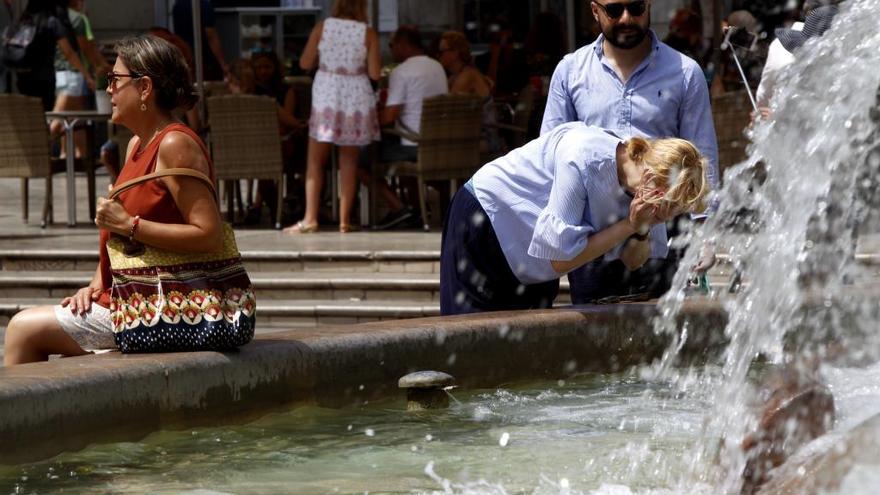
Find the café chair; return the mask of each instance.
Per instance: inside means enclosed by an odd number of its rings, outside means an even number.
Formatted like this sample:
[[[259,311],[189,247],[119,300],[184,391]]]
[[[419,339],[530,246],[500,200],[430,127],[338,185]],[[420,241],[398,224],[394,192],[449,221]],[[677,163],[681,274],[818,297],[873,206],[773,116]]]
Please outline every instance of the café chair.
[[[424,99],[419,134],[398,129],[386,129],[382,132],[394,134],[418,143],[417,161],[411,162],[393,162],[384,164],[387,168],[386,175],[413,176],[417,178],[419,202],[424,230],[429,230],[426,203],[427,192],[426,181],[450,180],[450,194],[454,194],[457,189],[457,179],[467,179],[481,166],[480,155],[481,127],[484,99],[473,95],[444,94]]]
[[[29,209],[29,179],[40,178],[46,180],[46,191],[40,225],[44,227],[53,221],[53,191],[52,174],[66,173],[66,163],[64,159],[51,156],[49,131],[40,98],[14,94],[0,94],[0,177],[21,178],[22,208],[22,218],[24,223],[28,223]],[[94,161],[90,159],[92,146],[88,146],[86,152],[86,158],[75,160],[77,171],[85,172],[87,176],[90,218],[94,218],[96,205],[95,166]]]
[[[260,179],[276,181],[278,191],[275,212],[275,228],[280,229],[281,223],[284,178],[283,161],[276,100],[270,97],[250,95],[225,95],[206,98],[212,157],[217,180],[226,182],[226,186],[232,186],[238,179]],[[230,221],[234,220],[233,190],[238,187],[226,187],[227,215]]]

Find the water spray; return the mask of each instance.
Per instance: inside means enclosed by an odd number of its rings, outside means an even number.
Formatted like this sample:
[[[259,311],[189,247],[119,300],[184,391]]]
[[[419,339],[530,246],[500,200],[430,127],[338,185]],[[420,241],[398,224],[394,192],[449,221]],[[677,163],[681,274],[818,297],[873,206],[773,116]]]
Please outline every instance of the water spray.
[[[733,33],[743,28],[741,28],[734,26],[726,27],[724,39],[720,46],[721,50],[729,49],[731,53],[751,103],[756,115],[760,114],[755,98],[752,92],[745,74],[736,52],[736,48],[730,40]],[[748,49],[749,51],[753,50],[760,36],[747,31],[746,32],[754,37],[751,45]]]

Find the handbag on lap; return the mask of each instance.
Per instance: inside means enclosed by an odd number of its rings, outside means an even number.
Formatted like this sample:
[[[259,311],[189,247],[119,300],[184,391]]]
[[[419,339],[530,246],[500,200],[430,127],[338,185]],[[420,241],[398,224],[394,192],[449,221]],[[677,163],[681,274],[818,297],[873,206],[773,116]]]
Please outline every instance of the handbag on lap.
[[[252,284],[243,265],[231,225],[223,222],[223,246],[219,251],[211,253],[179,253],[131,242],[115,234],[107,243],[113,281],[111,291],[111,314],[115,342],[122,353],[215,350],[231,349],[244,345],[254,337],[256,301]],[[189,176],[202,180],[214,191],[214,184],[206,175],[191,169],[178,168],[158,171],[126,182],[113,189],[108,199],[113,199],[127,189],[156,178],[171,175]]]

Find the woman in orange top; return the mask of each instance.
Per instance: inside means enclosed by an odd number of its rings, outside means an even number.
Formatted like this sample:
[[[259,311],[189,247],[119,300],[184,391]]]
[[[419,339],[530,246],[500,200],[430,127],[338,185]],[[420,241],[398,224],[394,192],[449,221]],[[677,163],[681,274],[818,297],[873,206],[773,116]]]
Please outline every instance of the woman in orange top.
[[[99,198],[95,223],[100,229],[100,262],[90,284],[62,300],[59,305],[31,308],[18,313],[9,323],[6,334],[4,364],[8,365],[45,360],[52,354],[70,356],[86,354],[88,349],[115,348],[109,309],[110,301],[109,291],[112,282],[106,244],[111,235],[125,236],[142,244],[176,252],[213,252],[222,248],[223,237],[220,213],[212,191],[197,178],[168,176],[141,184],[123,193],[115,201]],[[121,183],[158,170],[185,167],[201,172],[213,178],[213,170],[206,147],[193,132],[172,117],[172,112],[179,107],[191,108],[196,101],[189,69],[179,50],[168,42],[152,36],[141,36],[124,40],[115,47],[118,57],[110,75],[108,91],[113,106],[112,121],[130,129],[134,134],[126,153],[127,159],[116,183]]]

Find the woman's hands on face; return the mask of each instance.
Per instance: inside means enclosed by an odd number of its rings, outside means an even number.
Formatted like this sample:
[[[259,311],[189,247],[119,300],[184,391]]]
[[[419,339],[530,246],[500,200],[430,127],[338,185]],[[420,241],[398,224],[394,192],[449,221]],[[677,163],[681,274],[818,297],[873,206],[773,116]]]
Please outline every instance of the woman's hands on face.
[[[664,223],[684,212],[669,201],[662,201],[652,204],[647,203],[648,199],[662,198],[665,194],[663,188],[657,186],[654,182],[655,178],[650,171],[646,170],[643,175],[642,180],[631,203],[629,220],[635,231],[645,233],[649,227],[659,223]]]
[[[131,230],[132,221],[132,217],[118,201],[104,198],[98,198],[97,201],[95,224],[100,228],[120,235],[127,236]]]
[[[642,234],[647,233],[650,227],[656,223],[654,206],[646,203],[641,195],[637,195],[630,203],[628,222],[635,231]]]
[[[60,303],[62,307],[68,307],[73,315],[83,315],[91,309],[91,304],[97,300],[102,290],[99,288],[88,286],[80,289],[72,296],[64,298]]]

